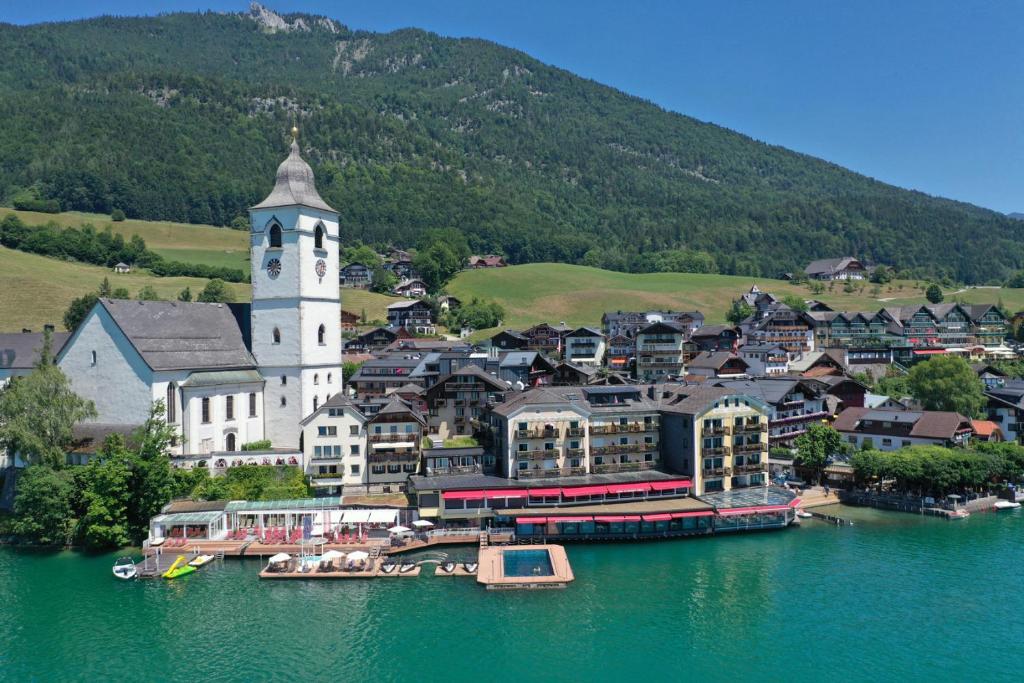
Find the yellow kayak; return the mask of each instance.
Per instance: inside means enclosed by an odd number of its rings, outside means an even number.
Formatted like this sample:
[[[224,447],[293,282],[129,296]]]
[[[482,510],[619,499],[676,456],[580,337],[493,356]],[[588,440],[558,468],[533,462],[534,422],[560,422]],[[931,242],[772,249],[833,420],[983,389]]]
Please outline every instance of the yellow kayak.
[[[163,578],[172,579],[192,573],[196,571],[195,567],[184,564],[186,559],[185,555],[180,555],[167,571],[162,576]]]

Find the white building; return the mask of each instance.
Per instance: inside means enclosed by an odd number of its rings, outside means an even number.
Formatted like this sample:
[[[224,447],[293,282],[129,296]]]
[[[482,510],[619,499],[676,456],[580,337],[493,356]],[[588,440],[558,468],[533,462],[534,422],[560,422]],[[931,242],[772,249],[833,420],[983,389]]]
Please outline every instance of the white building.
[[[178,427],[180,438],[174,453],[180,466],[228,467],[237,464],[304,464],[300,447],[303,418],[316,412],[332,395],[342,392],[338,227],[338,214],[318,196],[311,167],[300,157],[298,143],[293,139],[290,154],[278,168],[274,188],[266,199],[250,209],[252,305],[100,299],[56,356],[76,393],[96,403],[98,422],[107,425],[142,425],[155,401],[165,401],[168,423]],[[273,449],[241,452],[243,445],[269,439]]]
[[[600,331],[586,327],[581,327],[567,334],[564,339],[564,359],[573,363],[597,367],[602,366],[607,346],[603,335]]]
[[[367,481],[367,418],[350,399],[339,392],[302,421],[303,449],[307,475],[311,475],[313,487],[331,489],[331,492],[341,493],[340,487],[365,485]]]

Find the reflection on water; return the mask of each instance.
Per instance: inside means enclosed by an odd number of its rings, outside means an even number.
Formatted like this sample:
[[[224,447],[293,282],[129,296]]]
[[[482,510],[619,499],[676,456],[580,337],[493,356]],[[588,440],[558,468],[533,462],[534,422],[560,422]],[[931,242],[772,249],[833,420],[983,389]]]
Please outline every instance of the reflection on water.
[[[258,560],[228,560],[176,581],[120,582],[109,573],[115,555],[100,557],[0,550],[0,680],[136,679],[246,681],[283,676],[298,679],[343,679],[487,681],[636,679],[741,680],[817,680],[828,671],[856,680],[1012,680],[1013,664],[1024,665],[1024,513],[977,514],[961,523],[857,508],[838,508],[830,513],[855,520],[855,527],[837,527],[811,520],[792,530],[716,538],[634,544],[566,546],[577,581],[561,591],[485,591],[468,578],[435,578],[429,570],[417,579],[322,582],[260,582]],[[443,549],[454,562],[474,558],[473,548]],[[439,556],[419,551],[413,560]]]

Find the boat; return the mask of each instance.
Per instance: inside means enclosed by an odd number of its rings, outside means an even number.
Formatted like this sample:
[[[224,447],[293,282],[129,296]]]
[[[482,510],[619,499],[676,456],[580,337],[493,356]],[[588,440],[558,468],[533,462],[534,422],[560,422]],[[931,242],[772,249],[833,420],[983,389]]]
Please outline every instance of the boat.
[[[947,518],[947,519],[952,520],[957,520],[969,518],[970,514],[967,510],[961,509],[957,509],[952,511],[951,511]]]
[[[803,510],[797,510],[796,512],[796,516],[800,518],[811,518],[813,515],[810,513]]]
[[[996,502],[993,506],[995,510],[1006,510],[1017,509],[1021,507],[1021,503],[1017,502],[1005,500],[1001,500]]]
[[[115,577],[124,580],[129,580],[137,577],[137,569],[132,557],[121,557],[116,560],[112,570]]]
[[[180,555],[166,572],[163,573],[162,577],[168,579],[173,579],[193,573],[197,571],[195,566],[189,566],[186,562],[186,558],[184,555]]]
[[[188,563],[188,565],[197,568],[199,568],[211,562],[216,558],[212,555],[199,555]]]

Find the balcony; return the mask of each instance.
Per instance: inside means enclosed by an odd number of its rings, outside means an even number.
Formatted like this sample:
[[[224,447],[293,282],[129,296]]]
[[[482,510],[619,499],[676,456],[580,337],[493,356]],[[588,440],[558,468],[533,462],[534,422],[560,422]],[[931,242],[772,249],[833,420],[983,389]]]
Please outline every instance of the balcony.
[[[731,447],[727,446],[721,446],[723,447],[707,448],[702,448],[701,451],[702,456],[709,457],[722,456],[731,455]]]
[[[818,411],[816,412],[777,419],[772,421],[773,423],[778,425],[806,421],[820,420],[828,417],[829,413],[826,411]]]
[[[582,448],[578,448],[574,449],[569,447],[566,451],[566,456],[572,458],[579,458],[586,457],[586,450]]]
[[[655,469],[657,465],[657,461],[643,461],[645,462],[616,463],[593,465],[592,468],[593,473],[603,474],[625,472],[630,472],[643,471]]]
[[[657,431],[660,427],[660,423],[656,421],[644,422],[638,421],[625,424],[618,423],[595,425],[590,426],[590,435],[596,435],[626,433],[636,433],[648,431]]]
[[[413,442],[419,442],[420,436],[419,432],[408,432],[406,433],[371,434],[370,433],[367,440],[371,443],[392,443],[412,441]]]
[[[680,344],[676,343],[646,343],[639,346],[641,352],[655,353],[660,352],[679,352],[681,348]]]
[[[703,426],[702,435],[706,437],[711,436],[731,435],[732,431],[731,426],[723,425],[714,425],[710,426]]]
[[[341,454],[336,455],[332,454],[323,454],[321,455],[313,455],[309,460],[316,462],[321,462],[330,461],[341,462],[345,456]]]
[[[752,464],[740,465],[734,467],[733,470],[736,474],[746,474],[767,472],[767,463],[756,463]]]
[[[391,452],[387,453],[372,453],[367,456],[367,460],[372,463],[391,462],[418,462],[420,458],[419,453],[413,452]]]
[[[467,465],[465,466],[437,467],[426,467],[427,476],[457,475],[458,474],[478,474],[483,472],[482,465]]]
[[[739,445],[733,445],[732,450],[734,454],[740,454],[759,453],[766,444],[760,442],[755,443],[751,443]]]
[[[755,422],[748,420],[741,424],[733,427],[733,433],[746,432],[767,432],[768,428],[768,422],[761,420]]]
[[[533,429],[517,430],[515,432],[515,438],[522,439],[547,438],[561,438],[561,430],[558,428],[531,428]]]
[[[585,435],[585,429],[581,427],[575,427],[577,428],[570,427],[567,431],[567,437],[581,437]]]
[[[702,476],[706,478],[710,477],[714,477],[725,476],[730,475],[732,471],[730,467],[720,467],[718,468],[707,468],[702,470]]]
[[[586,475],[586,470],[582,467],[564,467],[562,468],[542,469],[542,468],[522,470],[517,471],[517,476],[519,480],[528,479],[556,478],[558,477]]]
[[[615,444],[590,448],[593,455],[612,455],[619,454],[640,453],[658,450],[658,444],[654,443],[632,443],[628,444]]]

